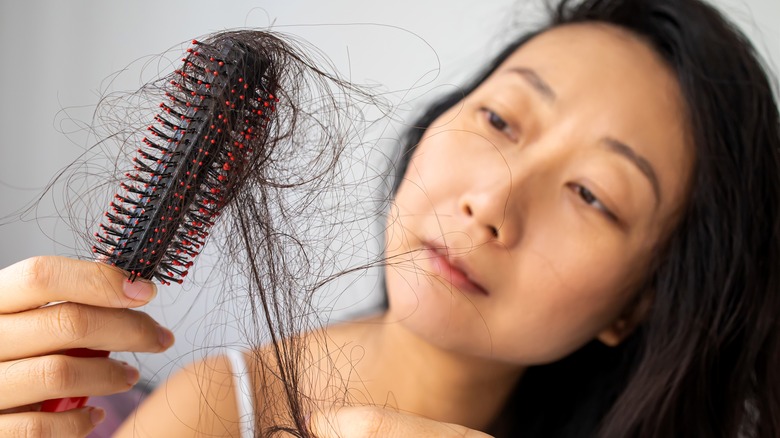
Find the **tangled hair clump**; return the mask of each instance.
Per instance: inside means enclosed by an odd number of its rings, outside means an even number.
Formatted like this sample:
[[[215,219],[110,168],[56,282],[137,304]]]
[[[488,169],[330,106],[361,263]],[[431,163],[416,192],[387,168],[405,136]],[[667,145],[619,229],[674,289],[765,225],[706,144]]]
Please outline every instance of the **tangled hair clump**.
[[[299,334],[321,324],[313,306],[314,294],[350,271],[359,273],[382,264],[378,256],[345,269],[342,254],[363,244],[343,240],[344,223],[369,228],[380,217],[388,198],[374,194],[370,188],[382,184],[385,170],[356,176],[352,165],[365,165],[373,146],[365,147],[365,132],[371,125],[388,120],[389,104],[376,93],[344,80],[328,70],[325,59],[316,57],[317,51],[287,35],[264,30],[241,29],[224,31],[197,38],[198,48],[216,50],[221,47],[239,48],[262,67],[263,94],[276,98],[274,114],[256,127],[263,132],[241,145],[256,152],[241,168],[240,179],[219,188],[225,204],[206,241],[209,255],[216,253],[217,293],[241,297],[249,324],[241,329],[251,343],[272,355],[256,354],[256,366],[263,372],[277,377],[283,387],[282,403],[285,413],[274,413],[274,417],[290,419],[291,424],[261,424],[256,433],[265,437],[281,431],[306,434],[305,413],[310,412],[300,394],[299,371],[303,362]],[[147,128],[159,111],[158,103],[170,100],[171,84],[182,82],[181,70],[172,72],[143,86],[138,92],[108,95],[99,103],[91,128],[100,141],[54,180],[66,180],[68,213],[65,218],[87,248],[96,243],[93,234],[101,214],[138,161],[132,159],[148,134]],[[257,74],[249,71],[236,71],[236,77]],[[225,102],[214,98],[215,105],[225,107]],[[111,162],[99,163],[106,156],[113,157]],[[370,121],[368,113],[378,114]],[[268,413],[257,412],[258,419]],[[224,113],[218,107],[213,114]],[[191,275],[186,282],[192,287]]]
[[[609,23],[644,38],[674,72],[683,93],[696,159],[690,196],[677,225],[661,249],[643,290],[653,295],[651,311],[642,325],[620,346],[611,350],[594,341],[556,363],[529,368],[489,432],[496,436],[599,437],[741,436],[780,437],[780,242],[780,120],[776,91],[751,43],[716,10],[699,0],[560,0],[551,10],[548,25],[523,35],[503,50],[471,83],[431,104],[405,134],[401,161],[393,167],[401,177],[417,144],[432,121],[476,88],[516,49],[546,30],[575,23]],[[361,202],[348,203],[336,195],[344,189],[344,148],[360,144],[361,105],[383,106],[373,95],[322,70],[293,40],[266,31],[240,30],[214,34],[203,41],[232,38],[269,58],[278,102],[276,122],[269,125],[265,141],[268,152],[265,159],[247,174],[217,228],[220,265],[229,285],[243,287],[251,297],[249,312],[269,331],[271,358],[258,356],[258,366],[281,381],[287,424],[259,424],[256,435],[267,436],[283,430],[298,436],[311,436],[306,427],[307,402],[300,371],[307,359],[299,333],[310,327],[313,293],[349,270],[361,270],[384,263],[381,259],[345,270],[333,269],[332,228]],[[116,101],[108,106],[122,131],[107,137],[134,151],[139,139],[132,120],[118,115]],[[149,101],[163,82],[148,85],[135,96]],[[379,216],[387,200],[381,196],[376,201],[367,216]],[[372,193],[354,192],[358,199],[371,198]],[[89,211],[103,211],[103,200]],[[91,223],[73,229],[91,229]]]

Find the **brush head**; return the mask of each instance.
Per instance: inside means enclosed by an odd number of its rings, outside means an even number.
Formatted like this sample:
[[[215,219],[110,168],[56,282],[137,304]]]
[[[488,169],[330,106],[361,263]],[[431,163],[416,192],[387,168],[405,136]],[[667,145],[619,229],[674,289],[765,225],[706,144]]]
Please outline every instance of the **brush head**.
[[[231,200],[235,187],[246,179],[248,169],[266,153],[262,148],[278,99],[275,95],[271,62],[239,41],[226,36],[216,41],[202,42],[193,40],[181,67],[166,85],[166,98],[142,142],[134,159],[134,172],[128,172],[96,235],[97,243],[92,249],[107,263],[129,271],[131,281],[137,278],[156,279],[165,284],[182,281],[203,246],[212,226],[222,210]]]

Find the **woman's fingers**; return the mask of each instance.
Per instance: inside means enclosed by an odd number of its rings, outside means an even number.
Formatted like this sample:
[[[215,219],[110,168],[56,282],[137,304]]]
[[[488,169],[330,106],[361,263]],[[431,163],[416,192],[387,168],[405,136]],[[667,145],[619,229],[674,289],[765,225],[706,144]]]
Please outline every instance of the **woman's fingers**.
[[[103,409],[89,407],[57,413],[28,412],[0,415],[0,429],[3,437],[14,438],[26,438],[31,437],[42,438],[65,437],[85,437],[106,417]]]
[[[93,427],[89,417],[101,411],[74,410],[62,413],[42,413],[33,408],[41,401],[61,398],[111,394],[128,390],[138,381],[139,372],[123,363],[109,358],[86,358],[50,353],[78,348],[119,351],[160,352],[173,344],[173,335],[144,313],[126,308],[143,305],[155,296],[157,290],[151,283],[143,281],[128,282],[125,271],[98,262],[73,260],[61,257],[34,257],[0,270],[0,415],[0,436],[85,436]]]
[[[173,344],[174,338],[170,331],[160,326],[147,314],[134,310],[96,307],[68,302],[40,308],[17,314],[0,315],[0,362],[28,357],[38,356],[52,352],[74,348],[86,348],[112,351],[157,352],[163,351]]]
[[[127,391],[139,380],[139,374],[136,369],[124,363],[108,358],[80,358],[63,355],[49,355],[0,363],[0,381],[3,381],[3,390],[0,394],[0,410],[9,409],[38,402],[49,399],[90,395],[107,395]]]
[[[156,295],[156,287],[150,282],[139,280],[128,282],[126,273],[119,269],[100,262],[75,260],[69,258],[53,256],[42,256],[23,260],[0,271],[0,314],[16,313],[36,308],[51,302],[67,301],[105,307],[135,307],[145,304]]]

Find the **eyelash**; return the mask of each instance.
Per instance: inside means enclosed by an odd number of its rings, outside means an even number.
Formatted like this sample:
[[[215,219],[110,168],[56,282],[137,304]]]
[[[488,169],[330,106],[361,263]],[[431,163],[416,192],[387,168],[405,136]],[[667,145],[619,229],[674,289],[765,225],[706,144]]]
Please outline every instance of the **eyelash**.
[[[517,141],[517,136],[508,122],[503,119],[499,114],[492,110],[488,108],[480,108],[484,112],[488,123],[495,129],[500,132],[506,135],[513,141]]]
[[[603,214],[610,220],[614,222],[619,222],[617,216],[613,213],[586,187],[575,183],[568,184],[585,203],[593,207]],[[508,122],[507,122],[497,113],[488,108],[480,108],[484,112],[488,123],[496,130],[503,133],[508,136],[513,140],[516,140],[516,136]]]
[[[582,200],[587,204],[597,209],[609,219],[615,222],[619,222],[617,216],[608,209],[587,187],[574,183],[570,183],[569,185]]]

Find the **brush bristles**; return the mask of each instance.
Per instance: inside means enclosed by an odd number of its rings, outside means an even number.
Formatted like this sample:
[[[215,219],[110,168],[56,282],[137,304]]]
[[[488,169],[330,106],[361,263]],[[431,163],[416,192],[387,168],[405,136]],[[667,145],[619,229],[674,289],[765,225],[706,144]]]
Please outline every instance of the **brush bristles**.
[[[131,281],[138,277],[159,280],[162,284],[181,283],[194,259],[202,249],[211,227],[222,209],[230,200],[225,197],[235,185],[241,183],[257,146],[262,144],[268,123],[278,101],[266,76],[268,61],[245,49],[241,43],[227,39],[211,43],[194,42],[180,68],[169,81],[165,95],[168,100],[160,104],[160,110],[134,159],[135,172],[125,174],[128,180],[121,184],[122,193],[116,195],[96,237],[98,243],[92,251],[103,256],[106,262],[127,270]]]

